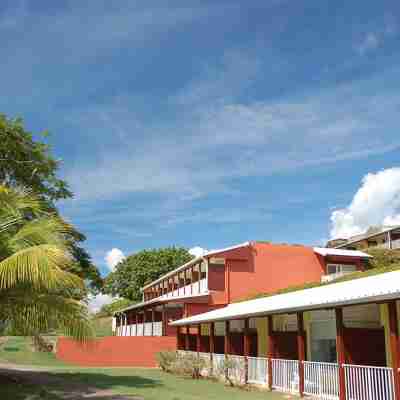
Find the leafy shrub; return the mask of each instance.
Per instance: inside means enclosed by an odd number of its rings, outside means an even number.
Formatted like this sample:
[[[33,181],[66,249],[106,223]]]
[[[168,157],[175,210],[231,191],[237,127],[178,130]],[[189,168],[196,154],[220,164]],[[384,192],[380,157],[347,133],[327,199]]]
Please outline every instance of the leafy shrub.
[[[194,353],[184,354],[180,353],[176,361],[173,366],[174,372],[179,373],[178,374],[192,377],[194,379],[198,379],[201,377],[201,373],[204,369],[208,367],[207,362],[204,358],[198,356]]]
[[[156,354],[156,357],[158,364],[163,371],[168,372],[172,372],[178,359],[177,354],[175,351],[161,351]]]
[[[244,384],[244,374],[245,368],[244,361],[231,358],[225,358],[221,363],[219,363],[216,371],[213,373],[218,376],[223,376],[230,386],[235,386],[239,384]]]

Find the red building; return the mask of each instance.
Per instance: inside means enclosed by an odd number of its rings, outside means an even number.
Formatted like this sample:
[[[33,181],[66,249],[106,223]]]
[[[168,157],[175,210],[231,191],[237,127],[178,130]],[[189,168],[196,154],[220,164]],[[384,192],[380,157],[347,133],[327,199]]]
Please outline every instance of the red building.
[[[172,321],[224,307],[231,303],[262,292],[272,293],[288,287],[334,278],[345,273],[363,269],[364,262],[368,255],[359,251],[355,251],[308,247],[299,245],[273,244],[262,242],[248,242],[231,247],[212,251],[194,259],[145,286],[143,290],[143,301],[118,312],[115,316],[115,336],[176,336],[176,328],[169,325]],[[194,344],[195,340],[194,334],[189,340]]]

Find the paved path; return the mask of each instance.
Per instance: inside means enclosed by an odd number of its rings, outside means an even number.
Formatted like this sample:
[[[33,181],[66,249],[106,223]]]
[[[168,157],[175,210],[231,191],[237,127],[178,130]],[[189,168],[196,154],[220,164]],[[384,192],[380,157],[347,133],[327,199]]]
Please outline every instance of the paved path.
[[[92,399],[97,400],[144,400],[144,398],[139,396],[118,395],[114,394],[112,390],[106,389],[106,390],[87,385],[83,383],[72,382],[51,372],[55,371],[48,368],[44,368],[32,366],[22,366],[8,363],[6,364],[0,362],[0,375],[18,383],[22,383],[43,386],[48,392],[53,393],[62,399],[69,400],[88,400]],[[62,368],[58,371],[62,372]]]

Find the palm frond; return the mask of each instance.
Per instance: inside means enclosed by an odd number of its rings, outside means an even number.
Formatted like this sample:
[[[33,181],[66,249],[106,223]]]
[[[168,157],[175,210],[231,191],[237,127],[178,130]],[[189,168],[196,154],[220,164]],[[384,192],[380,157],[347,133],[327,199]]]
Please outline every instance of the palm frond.
[[[18,251],[25,248],[43,244],[52,244],[60,247],[65,247],[67,244],[65,238],[66,235],[70,235],[74,232],[74,228],[56,215],[34,219],[26,223],[10,238],[9,243],[10,248],[15,251]]]
[[[9,289],[17,285],[24,284],[29,284],[39,290],[44,288],[49,289],[54,289],[58,287],[65,288],[69,288],[74,287],[79,288],[83,288],[84,283],[79,277],[74,274],[65,271],[72,261],[71,257],[65,252],[65,250],[53,245],[39,245],[26,248],[13,254],[9,257],[0,262],[0,290]]]
[[[84,341],[93,337],[94,335],[90,316],[85,305],[78,301],[56,294],[47,293],[43,294],[39,294],[32,291],[12,290],[7,293],[7,302],[2,295],[0,310],[0,316],[9,326],[12,330],[17,332],[22,335],[31,336],[44,332],[48,332],[54,330],[62,331],[65,335],[74,337],[76,340]]]

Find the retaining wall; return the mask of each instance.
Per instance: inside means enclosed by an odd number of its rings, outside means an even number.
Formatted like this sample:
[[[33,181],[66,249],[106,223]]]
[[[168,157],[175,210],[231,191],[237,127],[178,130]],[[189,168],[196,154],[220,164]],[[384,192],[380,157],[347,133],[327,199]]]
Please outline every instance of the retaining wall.
[[[156,353],[160,351],[171,350],[176,350],[176,337],[171,336],[159,337],[127,337],[112,336],[94,340],[84,344],[82,344],[70,338],[63,337],[59,338],[57,345],[57,358],[65,362],[82,366],[113,367],[157,367]]]

